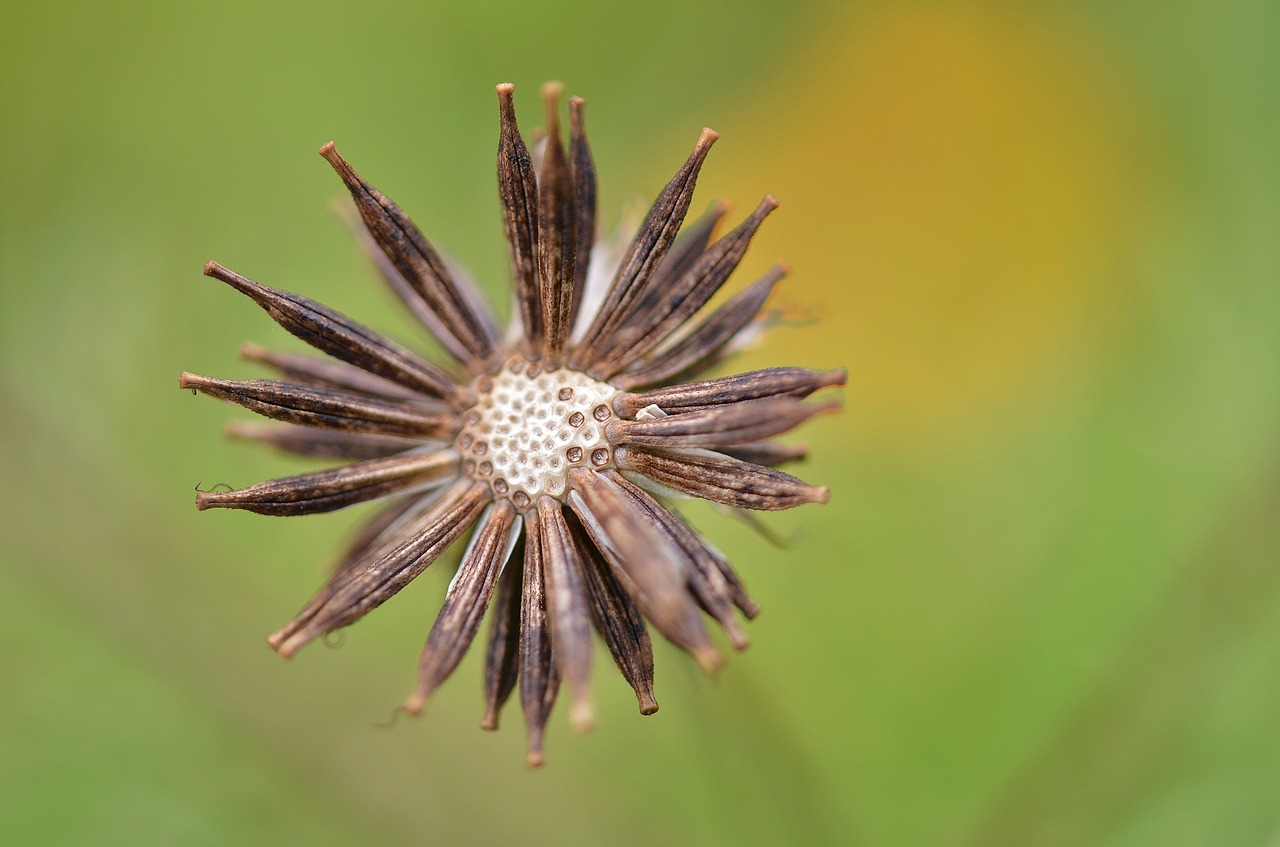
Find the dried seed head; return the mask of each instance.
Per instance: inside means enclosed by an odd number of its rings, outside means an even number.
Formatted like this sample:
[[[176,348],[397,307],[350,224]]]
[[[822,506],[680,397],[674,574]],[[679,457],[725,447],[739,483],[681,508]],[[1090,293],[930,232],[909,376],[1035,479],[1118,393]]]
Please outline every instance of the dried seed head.
[[[629,243],[597,242],[596,175],[579,98],[570,99],[568,137],[560,130],[560,85],[546,87],[547,129],[531,153],[516,122],[513,85],[499,86],[498,186],[517,299],[516,326],[504,342],[482,294],[465,272],[445,261],[403,211],[358,174],[330,142],[320,151],[352,194],[354,227],[383,280],[456,361],[447,370],[318,302],[266,286],[211,262],[204,272],[250,298],[282,327],[330,358],[245,347],[244,357],[275,372],[277,378],[234,381],[183,374],[180,386],[238,404],[278,422],[264,427],[234,423],[230,432],[298,454],[348,460],[347,465],[271,480],[236,491],[199,493],[197,507],[245,509],[271,515],[306,515],[385,497],[392,502],[357,534],[312,602],[268,642],[284,656],[359,619],[399,591],[455,543],[471,534],[419,663],[419,681],[404,708],[415,715],[464,656],[489,615],[483,727],[496,729],[503,704],[517,691],[528,734],[530,765],[540,765],[547,721],[563,681],[573,725],[582,730],[594,720],[590,687],[593,624],[636,696],[642,715],[657,711],[649,625],[712,671],[723,659],[706,632],[704,612],[739,650],[749,643],[737,620],[760,611],[725,558],[652,491],[696,497],[736,509],[772,510],[828,500],[829,492],[773,468],[806,452],[768,440],[835,406],[803,398],[845,381],[845,372],[778,368],[688,382],[756,332],[758,315],[786,268],[780,264],[709,313],[704,310],[733,273],[761,222],[777,204],[769,195],[735,230],[712,239],[728,204],[716,203],[704,218],[683,227],[702,164],[717,135],[709,129],[658,197]]]
[[[515,356],[496,375],[475,380],[476,404],[463,415],[466,426],[455,441],[464,458],[463,471],[484,482],[496,477],[491,486],[497,497],[507,497],[523,508],[544,494],[563,498],[568,468],[589,454],[594,465],[603,466],[609,463],[612,452],[603,428],[595,422],[609,419],[611,404],[619,391],[613,386],[573,370],[563,369],[546,372]]]

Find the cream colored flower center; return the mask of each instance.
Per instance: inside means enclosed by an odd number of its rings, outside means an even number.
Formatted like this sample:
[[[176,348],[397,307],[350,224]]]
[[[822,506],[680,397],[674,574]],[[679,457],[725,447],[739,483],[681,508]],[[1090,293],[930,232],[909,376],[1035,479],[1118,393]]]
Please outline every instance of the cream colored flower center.
[[[574,467],[604,467],[612,461],[612,452],[604,433],[604,425],[615,415],[612,404],[619,389],[577,371],[562,369],[543,373],[540,365],[517,357],[510,360],[497,375],[479,377],[474,384],[478,402],[463,414],[463,428],[456,441],[462,455],[464,473],[489,484],[496,498],[509,498],[517,507],[526,507],[543,494],[561,497],[565,494],[567,472]]]

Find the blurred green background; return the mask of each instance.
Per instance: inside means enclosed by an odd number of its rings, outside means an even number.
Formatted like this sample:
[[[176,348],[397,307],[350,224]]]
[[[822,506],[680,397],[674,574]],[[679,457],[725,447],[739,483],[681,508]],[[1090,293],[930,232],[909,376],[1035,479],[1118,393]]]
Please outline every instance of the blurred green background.
[[[1280,833],[1280,5],[1273,3],[866,3],[808,2],[492,3],[18,3],[0,25],[0,110],[6,178],[0,208],[0,676],[0,840],[7,844],[462,844],[1277,845]],[[480,733],[479,664],[473,654],[419,720],[379,727],[407,692],[448,574],[438,567],[330,649],[317,644],[285,664],[262,641],[308,598],[353,514],[286,520],[193,509],[195,484],[246,484],[304,466],[220,437],[233,409],[176,390],[180,369],[238,378],[257,374],[234,357],[241,341],[290,345],[254,305],[199,274],[209,257],[416,341],[332,211],[342,187],[314,151],[330,138],[506,305],[507,273],[495,190],[496,82],[514,81],[525,128],[541,123],[537,85],[553,77],[587,100],[607,225],[632,198],[651,199],[707,124],[721,131],[694,207],[727,195],[743,214],[767,191],[782,201],[736,279],[739,286],[781,256],[794,271],[775,301],[786,321],[738,365],[849,366],[845,413],[808,426],[813,455],[801,475],[833,488],[832,504],[764,518],[791,546],[781,551],[706,508],[694,518],[737,565],[766,612],[748,628],[755,645],[709,680],[667,644],[658,647],[659,714],[644,719],[604,656],[597,665],[598,729],[580,738],[555,714],[544,771],[527,771],[517,711],[498,734]]]

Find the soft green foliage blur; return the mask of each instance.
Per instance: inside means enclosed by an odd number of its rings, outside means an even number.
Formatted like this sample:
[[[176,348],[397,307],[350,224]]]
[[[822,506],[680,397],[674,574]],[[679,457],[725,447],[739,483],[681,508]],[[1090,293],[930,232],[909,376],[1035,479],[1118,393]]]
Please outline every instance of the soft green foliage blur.
[[[1280,840],[1280,10],[1275,3],[704,3],[102,3],[17,1],[0,24],[0,121],[5,170],[0,215],[0,844],[477,844],[1276,845]],[[720,131],[695,207],[727,194],[741,215],[766,191],[782,200],[734,284],[784,256],[795,270],[778,298],[782,324],[738,365],[849,366],[846,412],[806,427],[812,458],[797,472],[832,489],[831,505],[762,518],[786,549],[701,505],[689,512],[731,558],[766,611],[747,628],[755,644],[710,680],[668,644],[657,645],[659,714],[643,719],[605,654],[597,654],[598,729],[579,738],[556,712],[544,771],[527,771],[516,704],[498,734],[482,734],[479,657],[471,655],[419,719],[383,726],[412,685],[418,652],[450,575],[444,561],[329,649],[317,643],[286,664],[263,643],[319,585],[325,562],[359,514],[285,520],[193,509],[196,483],[245,485],[307,466],[220,437],[236,409],[176,390],[178,371],[256,377],[235,355],[242,340],[296,348],[252,303],[199,274],[209,257],[420,344],[333,213],[342,188],[314,150],[332,138],[358,169],[407,208],[433,241],[469,265],[505,311],[508,294],[494,177],[497,81],[514,81],[524,128],[542,123],[537,87],[552,78],[586,99],[608,228],[630,200],[652,198],[707,124]]]

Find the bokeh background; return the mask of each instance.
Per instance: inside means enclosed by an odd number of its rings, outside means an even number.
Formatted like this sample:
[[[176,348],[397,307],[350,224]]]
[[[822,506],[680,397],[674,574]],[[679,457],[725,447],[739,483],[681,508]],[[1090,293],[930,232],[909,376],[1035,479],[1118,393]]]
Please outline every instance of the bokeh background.
[[[439,3],[17,3],[0,25],[0,122],[5,175],[0,210],[0,835],[5,844],[463,844],[1278,845],[1280,836],[1280,6],[1274,3],[994,2]],[[709,680],[672,648],[658,647],[659,714],[645,719],[603,655],[597,666],[598,729],[579,738],[556,713],[545,770],[527,771],[517,711],[499,734],[480,733],[479,664],[472,655],[421,718],[380,727],[406,693],[449,572],[438,566],[329,650],[317,644],[285,664],[262,641],[308,597],[355,514],[287,520],[193,509],[196,483],[244,485],[303,465],[220,437],[235,409],[176,390],[180,369],[238,378],[257,374],[234,357],[240,342],[291,343],[253,304],[199,274],[209,257],[418,343],[332,212],[342,188],[315,150],[330,138],[506,305],[507,273],[495,190],[496,82],[513,80],[526,129],[541,122],[537,86],[549,78],[586,97],[607,226],[629,201],[651,199],[707,124],[720,131],[694,208],[728,196],[743,214],[767,191],[781,199],[735,285],[785,256],[794,272],[774,301],[782,324],[736,365],[849,366],[845,413],[809,425],[806,477],[832,487],[832,504],[764,518],[785,549],[704,508],[693,516],[738,565],[766,612],[749,627],[755,645]]]

